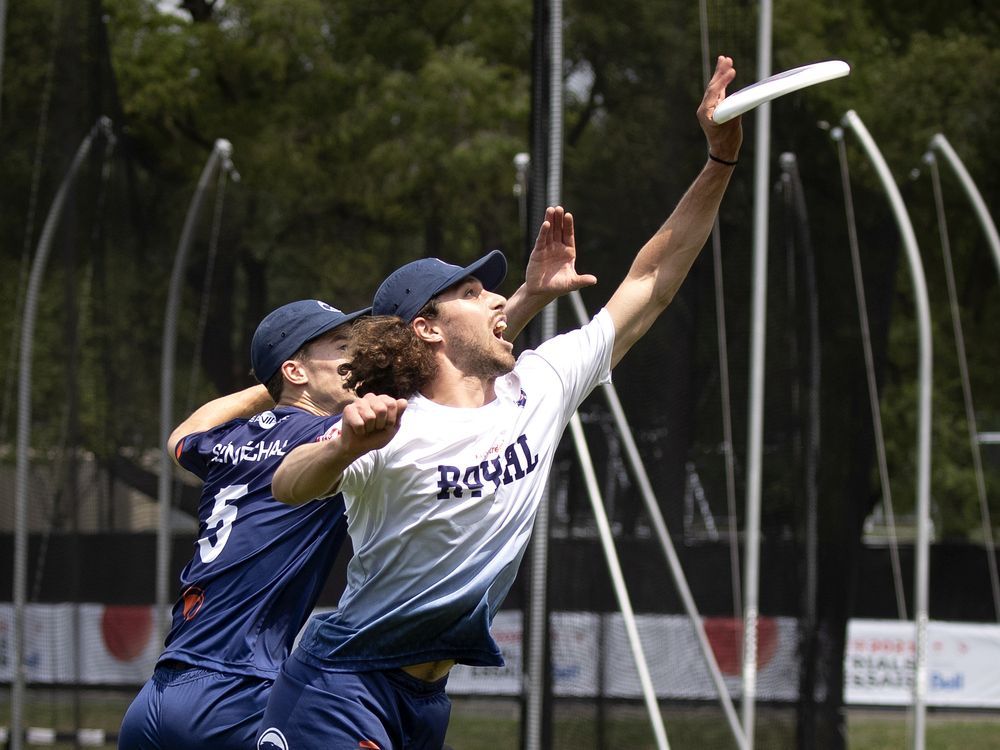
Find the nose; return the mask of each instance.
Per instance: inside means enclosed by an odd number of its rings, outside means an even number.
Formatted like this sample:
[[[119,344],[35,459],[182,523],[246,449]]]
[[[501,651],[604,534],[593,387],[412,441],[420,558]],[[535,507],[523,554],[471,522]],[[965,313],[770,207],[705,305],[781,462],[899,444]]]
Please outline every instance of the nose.
[[[489,292],[489,305],[490,309],[503,309],[507,302],[507,298],[502,295],[493,292]]]

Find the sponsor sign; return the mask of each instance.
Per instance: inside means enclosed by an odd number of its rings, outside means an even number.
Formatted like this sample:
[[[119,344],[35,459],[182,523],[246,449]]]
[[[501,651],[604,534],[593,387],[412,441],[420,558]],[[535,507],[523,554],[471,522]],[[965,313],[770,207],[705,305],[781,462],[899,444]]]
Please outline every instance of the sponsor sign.
[[[930,622],[928,626],[927,677],[927,705],[945,707],[1000,707],[1000,625],[942,622]],[[915,648],[915,627],[913,622],[874,620],[853,620],[849,623],[845,657],[845,702],[849,704],[906,706],[912,703]]]
[[[151,673],[162,645],[156,631],[153,607],[88,604],[33,604],[26,607],[26,665],[28,682],[46,684],[141,684]],[[641,689],[621,615],[586,612],[561,612],[551,615],[553,687],[556,696],[642,698]],[[933,622],[929,623],[927,704],[939,707],[1000,708],[1000,625]],[[912,702],[914,627],[912,622],[853,620],[849,623],[845,662],[845,702],[850,705],[906,706]],[[715,690],[688,618],[676,615],[641,615],[636,620],[657,696],[668,699],[714,700]],[[522,690],[522,613],[504,609],[494,620],[493,633],[507,660],[504,668],[455,667],[449,679],[448,692],[454,695],[519,695]],[[792,618],[762,618],[758,638],[758,698],[764,700],[788,702],[798,700],[797,621]],[[730,618],[705,618],[705,630],[731,695],[740,696],[741,621]],[[0,683],[13,681],[12,604],[0,604]]]
[[[551,615],[553,691],[556,696],[589,697],[642,698],[641,686],[621,615],[580,612],[558,612]],[[717,693],[700,651],[695,631],[686,617],[674,615],[645,615],[637,617],[639,635],[658,697],[676,699],[714,699]],[[507,664],[503,669],[457,666],[449,677],[448,690],[453,694],[519,695],[521,691],[521,613],[501,611],[495,620],[492,632],[501,647]],[[765,700],[792,701],[797,699],[796,621],[792,618],[761,618],[758,653],[759,696]],[[741,684],[739,654],[742,622],[728,618],[708,618],[705,623],[708,637],[731,694],[739,696]]]

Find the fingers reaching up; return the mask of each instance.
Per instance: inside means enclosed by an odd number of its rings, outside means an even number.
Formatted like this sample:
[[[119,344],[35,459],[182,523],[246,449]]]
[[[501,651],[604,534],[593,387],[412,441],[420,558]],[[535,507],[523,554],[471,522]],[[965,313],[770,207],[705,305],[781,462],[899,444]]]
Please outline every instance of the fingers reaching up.
[[[716,124],[713,118],[714,111],[726,96],[726,88],[735,79],[736,73],[732,58],[719,55],[715,71],[707,86],[697,113],[698,120],[706,136],[711,154],[721,159],[736,162],[742,142],[741,117],[736,117],[723,124]]]
[[[597,280],[595,276],[588,274],[577,274],[575,267],[576,258],[575,227],[573,216],[560,205],[546,208],[545,218],[539,230],[526,270],[525,282],[530,292],[560,295],[578,289],[595,284]]]

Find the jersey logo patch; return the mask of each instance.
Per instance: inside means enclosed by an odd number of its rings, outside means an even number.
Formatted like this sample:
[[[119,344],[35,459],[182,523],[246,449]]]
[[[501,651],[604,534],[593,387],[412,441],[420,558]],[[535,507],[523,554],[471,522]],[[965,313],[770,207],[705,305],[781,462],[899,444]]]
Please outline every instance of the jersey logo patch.
[[[525,391],[521,388],[519,398],[515,402],[516,406],[523,408],[525,407],[527,399]]]
[[[438,493],[437,498],[462,497],[464,492],[468,492],[471,498],[480,498],[486,481],[494,482],[494,489],[521,479],[534,470],[538,463],[538,455],[532,452],[528,444],[526,436],[522,434],[502,451],[502,456],[491,458],[463,469],[457,466],[439,465]]]
[[[257,742],[257,750],[289,750],[289,746],[287,741],[281,731],[273,727],[264,730]]]
[[[367,750],[381,750],[380,746],[373,741],[369,740],[363,740],[359,742],[358,747]]]
[[[278,421],[276,415],[270,411],[265,411],[249,419],[250,424],[256,424],[267,431],[277,425]]]
[[[185,621],[190,621],[197,615],[205,601],[205,595],[203,590],[196,586],[189,586],[182,594],[183,607],[182,614]]]

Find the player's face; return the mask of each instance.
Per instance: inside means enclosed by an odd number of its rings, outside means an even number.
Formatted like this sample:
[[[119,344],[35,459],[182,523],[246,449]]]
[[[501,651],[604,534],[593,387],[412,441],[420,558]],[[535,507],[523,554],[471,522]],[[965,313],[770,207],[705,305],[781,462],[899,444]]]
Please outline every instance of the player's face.
[[[506,327],[505,298],[501,295],[485,290],[479,280],[473,277],[468,278],[438,295],[438,323],[441,327],[444,338],[446,356],[459,371],[467,375],[484,378],[494,378],[511,371],[514,365],[513,345],[502,337]]]
[[[309,380],[309,391],[312,399],[332,414],[340,413],[345,405],[354,399],[354,393],[345,386],[345,378],[341,371],[341,367],[349,362],[348,351],[351,341],[351,325],[343,325],[323,335],[310,343],[306,360],[302,363]]]

